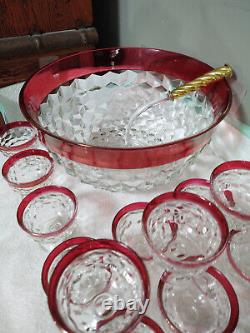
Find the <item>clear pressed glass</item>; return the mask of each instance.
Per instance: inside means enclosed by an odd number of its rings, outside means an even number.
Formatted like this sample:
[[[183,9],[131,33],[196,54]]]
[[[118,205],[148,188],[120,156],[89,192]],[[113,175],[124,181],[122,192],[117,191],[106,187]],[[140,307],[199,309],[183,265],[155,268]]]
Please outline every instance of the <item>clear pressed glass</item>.
[[[42,282],[43,288],[46,294],[47,294],[48,291],[50,278],[56,266],[63,256],[73,248],[80,244],[91,240],[91,238],[87,237],[77,237],[69,239],[68,239],[61,243],[53,249],[46,259],[43,266],[42,273]]]
[[[86,332],[90,331],[95,332],[117,333],[124,332],[131,330],[136,326],[141,319],[138,309],[130,310],[128,306],[128,300],[136,300],[144,304],[149,295],[149,282],[146,269],[139,257],[132,251],[123,245],[115,241],[109,240],[92,240],[94,241],[84,243],[69,251],[62,259],[56,267],[51,277],[48,294],[49,306],[52,315],[59,326],[68,332]],[[124,306],[118,309],[114,305],[114,301],[116,296],[124,302]],[[107,310],[103,305],[105,300],[111,302],[111,307]]]
[[[181,173],[209,141],[214,127],[222,120],[229,110],[231,103],[231,91],[225,80],[213,84],[197,93],[176,101],[166,112],[166,105],[157,112],[149,112],[138,118],[135,125],[131,130],[130,143],[126,142],[125,131],[132,113],[142,104],[165,94],[169,89],[179,85],[181,81],[189,81],[209,71],[211,67],[200,61],[181,54],[156,49],[138,48],[109,48],[111,49],[90,50],[69,56],[52,63],[37,72],[23,87],[20,98],[20,106],[24,115],[39,131],[39,138],[66,168],[69,173],[77,176],[84,182],[113,191],[126,190],[146,190],[154,186],[167,183]]]
[[[182,192],[180,188],[173,192],[169,192],[155,198],[145,206],[143,217],[143,229],[148,243],[154,252],[159,263],[166,270],[159,284],[158,296],[162,315],[175,332],[187,333],[192,332],[231,332],[231,327],[235,328],[238,320],[238,302],[237,297],[231,285],[221,273],[210,266],[220,257],[227,245],[229,236],[229,231],[226,219],[219,209],[211,202],[204,198],[189,192]]]
[[[175,189],[176,192],[180,191],[193,193],[198,195],[210,201],[214,201],[213,200],[210,189],[210,184],[208,180],[200,178],[190,178],[192,179],[188,179],[180,183]]]
[[[150,246],[165,268],[176,273],[191,275],[206,269],[211,265],[224,250],[227,244],[229,233],[227,222],[224,216],[216,206],[209,201],[194,194],[186,192],[168,192],[153,199],[146,207],[143,214],[143,230]]]
[[[135,251],[143,260],[147,261],[151,261],[153,257],[152,256],[151,250],[147,243],[142,230],[142,217],[143,211],[147,204],[146,202],[136,202],[128,205],[122,208],[116,215],[113,221],[112,230],[113,238],[118,241],[123,243]]]
[[[177,277],[173,274],[169,273],[164,273],[160,281],[158,289],[158,298],[159,304],[163,317],[176,333],[204,332],[209,333],[216,332],[220,333],[233,332],[237,325],[239,314],[239,307],[237,297],[232,286],[225,276],[218,270],[211,266],[206,272],[202,272],[199,276],[188,278]]]
[[[74,194],[67,188],[51,185],[36,190],[27,195],[20,204],[17,211],[17,219],[21,228],[44,248],[48,250],[51,250],[65,239],[70,238],[75,228],[75,220],[77,212],[77,200]]]
[[[164,332],[156,322],[155,322],[150,318],[145,316],[137,326],[132,332],[135,333],[164,333]],[[170,331],[165,331],[165,333],[170,333]]]
[[[49,153],[43,150],[37,149],[29,149],[20,152],[10,157],[4,164],[2,168],[2,174],[4,178],[11,187],[15,190],[19,191],[23,195],[27,194],[37,188],[45,185],[48,181],[53,172],[54,168],[54,162]]]
[[[247,282],[249,283],[250,281],[250,258],[248,254],[250,250],[250,241],[249,243],[250,235],[250,229],[249,227],[247,228],[237,232],[233,231],[231,232],[231,236],[227,249],[228,258],[235,272],[237,272],[239,276]]]
[[[216,204],[222,209],[228,220],[231,228],[232,229],[240,230],[250,226],[250,208],[249,204],[250,198],[250,161],[238,161],[231,161],[223,163],[214,169],[211,175],[211,191]]]
[[[25,121],[17,121],[10,123],[6,124],[0,128],[0,150],[4,155],[8,156],[16,153],[25,149],[29,149],[35,146],[37,139],[37,131],[31,125],[31,124]]]

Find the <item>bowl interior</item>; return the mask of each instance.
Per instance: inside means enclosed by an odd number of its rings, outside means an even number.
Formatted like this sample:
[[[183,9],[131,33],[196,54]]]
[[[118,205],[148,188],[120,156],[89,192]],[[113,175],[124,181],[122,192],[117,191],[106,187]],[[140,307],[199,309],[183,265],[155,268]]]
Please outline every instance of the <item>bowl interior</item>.
[[[128,128],[131,119],[141,107],[153,101],[161,100],[170,91],[181,84],[181,80],[170,78],[160,73],[138,70],[115,70],[102,73],[88,75],[66,83],[48,95],[41,105],[38,119],[41,126],[50,132],[67,140],[82,144],[105,147],[141,147],[158,145],[183,139],[201,132],[211,126],[214,120],[214,114],[212,105],[206,95],[200,92],[190,94],[174,101],[169,101],[152,107],[134,119],[130,127]]]

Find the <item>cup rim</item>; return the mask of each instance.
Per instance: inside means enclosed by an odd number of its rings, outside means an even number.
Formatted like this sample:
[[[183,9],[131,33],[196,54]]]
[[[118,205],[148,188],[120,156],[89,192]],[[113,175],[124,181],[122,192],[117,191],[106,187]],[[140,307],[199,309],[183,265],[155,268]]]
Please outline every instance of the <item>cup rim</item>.
[[[107,249],[118,252],[128,257],[132,262],[138,270],[140,275],[143,286],[144,292],[144,300],[149,299],[150,289],[150,283],[148,273],[146,267],[141,259],[134,251],[127,247],[125,245],[114,240],[106,239],[97,239],[90,242],[86,242],[79,245],[74,248],[67,253],[59,262],[53,272],[50,281],[48,292],[48,304],[50,312],[53,318],[59,327],[65,330],[69,333],[74,333],[67,325],[64,321],[59,312],[57,305],[56,294],[57,288],[60,278],[67,266],[71,264],[79,255],[85,254],[94,250]],[[129,324],[129,326],[119,333],[126,333],[128,329],[134,328],[139,323],[141,319],[141,315],[138,314],[136,318]]]
[[[120,209],[115,216],[112,223],[112,233],[113,239],[119,242],[123,242],[122,241],[118,239],[117,232],[117,228],[123,217],[127,214],[137,211],[142,211],[142,214],[148,202],[135,202],[130,204],[129,204]],[[148,261],[152,260],[153,257],[146,257],[140,256],[144,261]],[[126,247],[127,246],[130,247],[129,245],[124,243]],[[142,232],[142,237],[144,237],[144,235]]]
[[[2,175],[3,177],[7,182],[10,186],[21,189],[25,189],[34,187],[42,183],[48,179],[50,177],[54,170],[54,161],[47,151],[40,149],[29,149],[17,153],[8,158],[8,159],[4,164],[2,168]],[[11,167],[18,161],[24,158],[31,156],[40,156],[46,158],[50,163],[50,167],[46,174],[34,180],[29,182],[19,183],[11,181],[8,178],[8,173]]]
[[[242,230],[232,230],[231,233],[230,239],[227,246],[227,253],[228,259],[233,268],[239,275],[242,278],[248,282],[250,282],[250,275],[245,274],[244,271],[241,270],[237,264],[237,263],[234,259],[232,255],[231,248],[232,239],[236,236],[236,234],[243,232],[246,230],[249,231],[250,229],[246,229]]]
[[[145,324],[147,326],[151,329],[156,333],[164,333],[163,329],[157,324],[154,320],[147,316],[144,316],[141,321],[141,323]],[[140,324],[139,322],[138,325]]]
[[[60,234],[64,231],[70,226],[72,225],[76,217],[78,208],[77,199],[74,193],[70,190],[68,188],[54,185],[44,186],[46,187],[39,188],[28,194],[21,202],[18,207],[17,212],[17,221],[20,227],[27,233],[31,236],[37,238],[43,239],[49,237],[56,236]],[[33,200],[41,195],[48,193],[59,193],[63,194],[69,198],[72,202],[74,206],[72,215],[66,224],[61,228],[55,231],[47,233],[38,233],[30,231],[24,224],[24,213],[27,207]]]
[[[3,125],[0,129],[0,137],[5,133],[11,129],[18,127],[28,127],[32,129],[33,131],[33,136],[28,140],[26,142],[19,145],[8,147],[0,144],[0,150],[7,152],[15,152],[29,147],[33,145],[37,139],[37,134],[33,126],[27,121],[13,121],[15,122],[8,123]]]
[[[113,239],[119,242],[119,241],[117,238],[117,228],[123,216],[124,216],[127,214],[137,210],[144,210],[147,204],[147,202],[134,202],[123,207],[118,211],[113,219],[112,224],[112,233]]]
[[[76,246],[84,242],[93,240],[92,238],[88,237],[73,237],[75,238],[68,239],[64,241],[54,248],[47,257],[43,265],[41,276],[41,280],[43,289],[46,295],[49,287],[49,279],[48,277],[51,266],[58,255],[65,250],[73,246]]]
[[[224,329],[223,333],[229,333],[233,332],[237,325],[239,317],[239,305],[237,296],[235,291],[232,285],[225,275],[221,271],[211,265],[205,272],[209,274],[219,282],[225,291],[227,295],[230,305],[230,316],[227,327]],[[173,273],[165,271],[162,275],[158,284],[157,297],[160,310],[163,317],[171,327],[172,330],[176,333],[181,333],[181,332],[170,319],[168,316],[163,304],[162,295],[164,286],[167,282],[169,278]]]
[[[232,209],[224,204],[220,199],[220,198],[216,193],[214,186],[217,177],[224,172],[232,170],[249,170],[250,173],[250,163],[249,161],[241,160],[232,160],[234,161],[225,162],[221,164],[214,169],[211,174],[210,181],[210,189],[213,197],[216,203],[220,207],[233,216],[237,218],[239,218],[245,221],[249,221],[250,223],[250,215],[241,213]]]
[[[174,191],[176,192],[180,192],[185,190],[188,186],[193,185],[200,185],[198,186],[206,187],[210,189],[210,183],[207,179],[201,178],[192,178],[185,180],[177,185]]]
[[[226,219],[223,214],[213,203],[206,199],[195,194],[188,192],[177,192],[167,192],[154,198],[151,202],[148,203],[144,211],[142,219],[142,225],[144,234],[149,244],[152,249],[160,259],[164,260],[167,264],[171,264],[177,267],[189,269],[203,267],[213,262],[216,258],[220,256],[226,247],[229,237],[229,230],[228,225]],[[214,254],[205,260],[198,262],[187,262],[179,261],[162,256],[162,253],[156,249],[149,236],[147,230],[147,221],[150,214],[156,207],[165,202],[172,201],[179,201],[177,200],[183,201],[190,202],[195,204],[206,210],[210,215],[212,215],[220,229],[221,238],[219,246]]]

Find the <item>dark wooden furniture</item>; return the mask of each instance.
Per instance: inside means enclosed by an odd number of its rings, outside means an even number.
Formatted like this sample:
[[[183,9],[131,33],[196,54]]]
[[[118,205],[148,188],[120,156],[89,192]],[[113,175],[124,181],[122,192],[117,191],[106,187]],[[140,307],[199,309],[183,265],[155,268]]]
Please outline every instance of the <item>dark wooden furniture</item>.
[[[0,129],[5,123],[4,119],[1,113],[0,111]]]
[[[97,44],[98,38],[97,32],[93,25],[92,0],[0,0],[0,86],[8,85],[20,81],[25,80],[42,66],[62,56],[88,48],[92,48]]]

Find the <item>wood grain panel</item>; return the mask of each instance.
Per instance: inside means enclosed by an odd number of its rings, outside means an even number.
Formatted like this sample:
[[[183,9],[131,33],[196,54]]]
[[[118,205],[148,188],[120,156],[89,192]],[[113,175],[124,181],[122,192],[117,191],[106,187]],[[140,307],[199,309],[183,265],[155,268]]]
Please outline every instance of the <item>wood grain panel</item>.
[[[39,69],[39,61],[36,59],[29,59],[27,60],[22,60],[22,62],[18,61],[19,60],[14,60],[6,62],[4,61],[0,61],[0,87],[6,86],[11,84],[25,80],[33,73]]]
[[[73,52],[80,49],[91,46],[96,45],[98,41],[98,35],[96,29],[92,27],[88,27],[88,28],[69,30],[60,31],[40,34],[15,37],[0,38],[0,61],[3,60],[18,59],[30,57],[35,58],[43,56],[52,55],[65,54],[65,52]]]
[[[0,37],[6,37],[27,35],[29,34],[65,30],[89,26],[92,25],[92,5],[91,0],[0,0]]]
[[[72,53],[81,51],[85,49],[92,48],[95,46],[93,45],[89,45],[84,47],[73,48],[69,50],[65,49],[64,50],[60,50],[52,55],[48,54],[49,55],[41,57],[25,58],[19,58],[8,60],[0,60],[0,87],[2,87],[19,82],[27,80],[30,76],[40,69],[43,66],[57,59]]]

